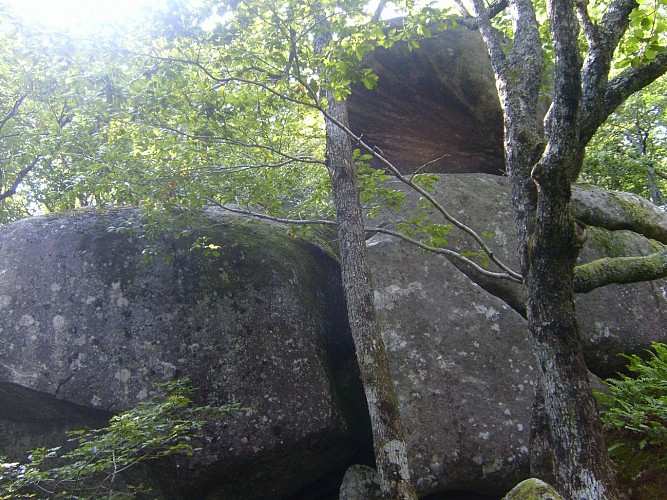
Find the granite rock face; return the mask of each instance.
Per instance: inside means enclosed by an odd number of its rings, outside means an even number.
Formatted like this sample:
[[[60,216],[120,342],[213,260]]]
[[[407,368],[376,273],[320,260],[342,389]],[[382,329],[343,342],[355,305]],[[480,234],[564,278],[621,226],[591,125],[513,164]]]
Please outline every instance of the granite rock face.
[[[519,285],[484,276],[465,265],[420,250],[393,237],[378,232],[367,241],[372,266],[377,308],[402,410],[412,466],[420,494],[452,490],[470,490],[500,496],[528,476],[530,421],[536,374],[534,350],[524,317],[522,291]],[[625,364],[620,352],[643,354],[653,341],[667,342],[667,279],[645,283],[605,287],[577,297],[578,319],[589,369],[599,377],[611,376]],[[435,196],[448,212],[480,234],[492,251],[513,270],[519,271],[514,224],[507,177],[481,174],[442,175],[434,188]],[[638,255],[656,252],[660,244],[628,230],[612,231],[589,225],[589,238],[581,257],[582,263],[605,256]],[[576,207],[584,219],[609,193],[589,187],[575,190]],[[415,192],[407,191],[404,213],[383,214],[369,223],[390,228],[407,219],[420,202]],[[453,228],[446,236],[448,248],[471,253],[478,248],[471,237]],[[446,223],[431,208],[424,211],[433,222]],[[642,201],[627,199],[625,207],[628,212]],[[390,181],[394,189],[405,189],[398,181]]]
[[[530,411],[534,396],[535,362],[532,344],[523,318],[501,300],[485,291],[443,258],[421,253],[411,245],[376,235],[369,241],[377,306],[402,412],[411,464],[419,492],[424,494],[447,490],[474,490],[492,494],[502,494],[528,474]]]
[[[0,449],[20,459],[19,451],[52,439],[64,429],[93,425],[151,395],[157,383],[188,374],[197,388],[196,400],[203,403],[239,402],[246,409],[205,435],[205,452],[182,462],[164,489],[168,498],[284,498],[301,491],[299,498],[315,498],[323,491],[335,491],[348,465],[369,460],[369,424],[349,331],[337,262],[317,245],[289,237],[288,228],[210,212],[182,227],[164,232],[155,244],[161,251],[152,262],[141,258],[146,246],[138,210],[116,209],[103,212],[86,211],[24,220],[0,229]],[[528,476],[530,410],[536,373],[533,347],[522,312],[523,294],[518,286],[481,276],[469,267],[419,250],[378,232],[367,241],[373,273],[376,303],[404,420],[411,464],[420,495],[465,490],[500,496]],[[629,286],[607,287],[578,297],[577,306],[590,370],[603,377],[620,368],[619,352],[642,352],[653,341],[667,341],[667,280]],[[434,191],[447,210],[480,233],[494,252],[513,269],[518,269],[507,180],[495,174],[443,175]],[[659,244],[624,229],[610,231],[589,225],[589,239],[581,259],[655,251]],[[590,223],[599,192],[575,190],[577,212]],[[450,230],[446,246],[463,251],[476,250],[471,238]],[[391,227],[407,214],[393,212],[371,222]],[[420,203],[417,196],[407,195],[406,211]],[[201,236],[200,250],[190,249]]]
[[[641,354],[654,341],[667,341],[667,279],[628,285],[610,285],[585,294],[578,294],[576,299],[578,320],[589,369],[599,377],[613,376],[626,362],[617,355],[622,352]],[[495,254],[513,270],[519,271],[515,232],[507,177],[480,174],[442,175],[435,186],[436,197],[451,214],[477,231]],[[573,207],[576,217],[586,223],[588,238],[580,258],[582,263],[606,256],[646,255],[665,248],[660,242],[627,229],[635,214],[649,209],[658,227],[667,223],[666,215],[654,207],[646,207],[643,200],[632,196],[620,195],[622,203],[611,203],[609,191],[591,187],[578,187],[573,190]],[[521,286],[509,282],[486,277],[455,261],[451,261],[474,282],[521,314],[524,306]],[[452,230],[447,236],[447,246],[458,251],[469,252],[477,250],[474,240],[461,232]],[[408,192],[405,213],[382,216],[371,223],[391,227],[397,222],[404,219],[419,202],[418,197]],[[403,271],[416,276],[422,274],[418,269],[422,253],[416,251],[414,256],[406,257],[405,264],[416,268]],[[446,282],[451,274],[430,264],[431,274],[444,272]],[[447,223],[430,209],[426,211],[434,222]],[[597,226],[603,222],[611,222],[612,230]],[[406,189],[397,181],[391,181],[391,185],[397,189]],[[595,214],[600,211],[613,214],[613,218]],[[663,237],[660,232],[653,237]]]
[[[158,256],[153,263],[142,262],[142,251],[147,246],[135,224],[139,213],[132,210],[109,210],[104,213],[84,212],[23,220],[0,230],[0,381],[42,395],[39,405],[52,405],[66,401],[86,408],[116,413],[150,396],[157,383],[189,374],[201,403],[239,402],[246,410],[225,422],[209,440],[204,454],[180,467],[177,481],[189,491],[218,498],[280,498],[346,465],[360,448],[364,450],[367,425],[363,396],[355,369],[354,350],[348,329],[336,262],[314,245],[291,239],[285,228],[212,214],[197,222],[189,237],[177,238],[167,232],[158,243],[164,256],[174,260],[171,265]],[[196,237],[203,235],[220,248],[207,254],[189,250]],[[12,399],[14,405],[27,406],[6,419],[14,421],[24,413],[35,412],[36,401]],[[107,230],[126,226],[125,232]],[[11,397],[11,393],[0,391],[0,397]],[[71,424],[81,427],[81,418]]]
[[[367,143],[378,148],[405,174],[417,171],[447,173],[479,172],[499,174],[503,171],[503,118],[488,53],[480,36],[476,31],[460,28],[443,30],[432,37],[421,41],[418,49],[410,50],[406,43],[398,43],[389,49],[377,48],[365,58],[366,65],[374,70],[379,79],[377,86],[370,91],[361,85],[354,88],[349,98],[349,114],[351,129],[362,136]]]

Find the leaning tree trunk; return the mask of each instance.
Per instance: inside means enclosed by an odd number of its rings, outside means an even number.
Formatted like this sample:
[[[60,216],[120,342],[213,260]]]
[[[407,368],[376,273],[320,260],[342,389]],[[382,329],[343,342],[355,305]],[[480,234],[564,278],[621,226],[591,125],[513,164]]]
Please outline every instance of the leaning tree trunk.
[[[417,496],[411,481],[404,432],[400,415],[400,410],[376,313],[371,275],[366,256],[366,244],[363,213],[357,181],[357,172],[350,138],[345,131],[349,126],[347,102],[335,98],[332,91],[326,90],[321,93],[325,101],[326,164],[331,179],[337,224],[343,289],[347,304],[348,317],[371,423],[375,459],[383,498],[392,499],[417,500]],[[320,30],[315,36],[314,45],[315,53],[322,54],[332,41],[330,25],[322,9],[317,17]]]
[[[369,267],[367,263],[364,224],[351,143],[345,132],[328,118],[326,124],[327,152],[327,165],[331,178],[338,230],[343,287],[347,303],[348,315],[371,421],[376,465],[380,478],[383,497],[394,499],[416,499],[415,489],[411,483],[404,435],[398,404],[384,344],[376,317],[374,294]],[[346,103],[328,96],[328,115],[346,127],[348,122]]]

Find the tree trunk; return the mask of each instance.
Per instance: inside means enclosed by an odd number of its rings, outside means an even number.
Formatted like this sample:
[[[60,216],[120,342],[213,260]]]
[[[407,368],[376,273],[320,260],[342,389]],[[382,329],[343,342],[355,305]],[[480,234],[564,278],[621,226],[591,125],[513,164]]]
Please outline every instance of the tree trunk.
[[[326,164],[331,180],[337,224],[343,289],[347,304],[348,318],[368,407],[372,430],[375,460],[380,482],[382,497],[390,499],[417,500],[417,495],[411,482],[407,451],[398,400],[393,383],[385,347],[377,319],[374,301],[374,291],[366,255],[366,243],[363,213],[357,181],[357,172],[350,138],[341,127],[349,128],[347,103],[336,98],[331,90],[321,90],[321,96],[325,101]],[[319,11],[317,17],[319,30],[314,37],[315,54],[323,54],[333,39],[325,10],[318,5]],[[328,84],[325,75],[324,87]]]
[[[347,303],[348,316],[369,411],[372,427],[376,465],[380,475],[383,497],[395,499],[416,499],[415,490],[411,483],[404,435],[398,404],[384,344],[376,317],[371,276],[366,257],[366,248],[362,209],[357,184],[356,168],[354,163],[350,138],[334,123],[327,118],[326,123],[327,151],[327,165],[331,177],[338,229],[343,287]],[[340,123],[348,126],[346,102],[339,101],[329,96],[327,110],[330,116]]]
[[[663,206],[667,205],[667,197],[663,194],[661,190],[657,184],[657,176],[655,170],[654,164],[647,164],[647,178],[649,191],[650,195],[650,199],[655,205],[659,206]]]
[[[527,315],[538,358],[539,396],[534,409],[531,466],[533,474],[553,483],[567,499],[608,499],[617,497],[617,485],[614,471],[608,456],[597,409],[592,393],[580,341],[574,306],[573,270],[582,243],[574,220],[568,215],[569,189],[558,190],[555,183],[539,183],[543,187],[537,196],[534,214],[535,225],[529,240],[520,247],[529,264],[524,277],[527,290]]]
[[[537,395],[533,413],[533,433],[531,467],[535,474],[552,482],[567,499],[605,499],[618,497],[616,479],[606,448],[581,348],[574,306],[574,268],[584,238],[568,210],[571,194],[570,179],[580,166],[579,141],[582,87],[577,20],[573,0],[547,0],[555,57],[554,62],[553,103],[541,132],[538,107],[542,67],[542,43],[533,4],[530,0],[509,0],[514,33],[513,44],[503,44],[491,23],[483,0],[473,0],[479,29],[487,45],[496,77],[498,92],[505,117],[505,146],[507,171],[510,179],[522,272],[526,289],[526,306],[529,328],[534,341],[539,366]]]

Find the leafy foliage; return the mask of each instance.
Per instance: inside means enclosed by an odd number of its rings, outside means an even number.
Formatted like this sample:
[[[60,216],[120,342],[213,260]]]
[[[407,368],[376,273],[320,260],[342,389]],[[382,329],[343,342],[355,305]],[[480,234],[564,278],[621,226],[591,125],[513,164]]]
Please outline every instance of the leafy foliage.
[[[667,204],[666,198],[667,188],[667,81],[664,77],[642,91],[630,97],[607,121],[599,130],[589,145],[581,180],[612,189],[631,192],[650,199],[657,205]]]
[[[654,60],[657,55],[664,53],[667,48],[665,41],[665,34],[667,30],[667,24],[665,24],[665,16],[667,9],[667,0],[638,0],[636,8],[629,15],[629,26],[622,43],[619,48],[619,57],[616,63],[617,68],[624,68],[629,66],[636,67]]]
[[[609,393],[598,392],[595,396],[606,406],[602,415],[603,423],[610,442],[609,452],[617,467],[617,472],[622,483],[626,484],[638,498],[663,498],[667,481],[667,344],[653,343],[649,358],[645,360],[636,355],[623,355],[629,362],[627,369],[632,376],[620,374],[618,379],[608,379],[606,382],[609,388]]]
[[[218,407],[193,405],[190,395],[192,391],[187,377],[161,385],[157,395],[129,410],[112,417],[108,427],[102,429],[73,431],[69,433],[69,445],[50,449],[40,448],[30,452],[28,463],[0,463],[0,499],[37,498],[60,498],[81,499],[104,498],[133,498],[137,493],[146,492],[148,487],[142,484],[134,485],[124,480],[128,471],[148,461],[171,455],[191,455],[197,451],[194,439],[206,424],[226,417],[240,408],[236,403]]]

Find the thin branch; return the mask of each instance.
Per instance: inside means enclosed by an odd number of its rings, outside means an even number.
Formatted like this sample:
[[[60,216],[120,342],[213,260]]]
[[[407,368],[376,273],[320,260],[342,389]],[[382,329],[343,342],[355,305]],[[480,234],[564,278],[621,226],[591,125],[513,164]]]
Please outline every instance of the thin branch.
[[[259,219],[290,225],[320,225],[337,226],[338,224],[335,220],[325,219],[293,219],[276,217],[246,209],[239,208],[222,203],[212,198],[207,197],[207,200],[214,205],[220,208],[233,213],[249,216]]]
[[[28,96],[27,93],[18,98],[14,103],[11,110],[7,114],[0,122],[0,131],[6,125],[8,121],[12,119],[17,113],[19,108]]]
[[[429,252],[441,255],[458,260],[470,266],[483,275],[494,278],[505,279],[516,282],[521,283],[522,279],[520,275],[511,274],[507,272],[492,272],[482,267],[470,259],[453,250],[439,247],[435,247],[397,231],[381,227],[365,227],[365,231],[371,233],[381,233],[396,237]],[[245,209],[238,208],[223,204],[211,198],[207,198],[211,203],[227,211],[269,221],[291,225],[319,225],[338,226],[337,221],[326,219],[293,219],[276,217],[260,213]]]
[[[239,140],[221,136],[215,136],[197,135],[188,133],[171,126],[165,124],[145,122],[149,125],[177,134],[192,140],[196,140],[204,142],[211,142],[219,144],[226,144],[242,148],[253,149],[258,149],[268,151],[276,154],[284,158],[290,162],[295,162],[325,165],[324,160],[309,156],[293,156],[286,153],[266,144],[252,143],[247,143]],[[276,166],[274,165],[266,165],[269,166]]]
[[[219,79],[216,84],[211,88],[214,89],[219,88],[225,84],[234,82],[248,85],[252,85],[260,88],[283,100],[299,105],[308,107],[314,109],[318,109],[318,104],[298,99],[283,93],[276,90],[266,83],[256,80],[251,80],[246,78],[234,77],[228,77],[223,79]]]
[[[578,17],[588,43],[589,47],[597,46],[599,42],[599,32],[597,26],[591,17],[588,10],[589,0],[575,0],[575,5]]]
[[[367,227],[365,231],[385,234],[399,238],[420,248],[429,252],[446,256],[458,260],[467,264],[483,275],[494,278],[505,279],[519,283],[523,282],[522,276],[509,270],[505,270],[502,273],[489,271],[473,261],[457,252],[449,249],[439,247],[435,247],[424,243],[419,240],[410,237],[400,232],[381,227]]]
[[[467,21],[473,21],[474,23],[475,19],[474,16],[470,13],[467,7],[462,0],[454,0],[455,3],[459,9],[459,12],[462,17]]]
[[[19,186],[23,180],[34,168],[42,157],[38,155],[30,164],[25,167],[20,171],[10,189],[0,194],[0,201],[15,195],[17,190]]]
[[[448,154],[444,154],[440,156],[425,163],[418,168],[411,175],[409,180],[413,180],[414,176],[419,174],[422,171],[430,165],[435,163],[446,157],[451,156]]]
[[[460,15],[463,17],[462,24],[471,29],[478,29],[478,19],[470,13],[466,4],[461,0],[453,0],[459,9]],[[499,0],[485,7],[486,11],[486,15],[489,20],[493,18],[507,9],[509,5],[508,0]]]
[[[488,6],[487,13],[490,20],[502,12],[507,9],[509,5],[508,0],[499,0]]]
[[[344,131],[354,142],[360,146],[375,158],[394,175],[397,179],[410,187],[424,198],[428,200],[435,209],[438,212],[450,223],[473,238],[483,252],[488,256],[490,260],[506,273],[516,279],[522,279],[521,275],[512,270],[496,257],[493,252],[473,229],[461,222],[450,214],[430,193],[407,177],[402,174],[387,158],[378,153],[377,149],[370,146],[362,140],[361,136],[357,136],[346,126],[329,114],[326,109],[320,107],[320,112],[324,114],[329,120]]]
[[[371,21],[372,22],[374,23],[379,21],[386,5],[387,1],[388,0],[380,0]]]

